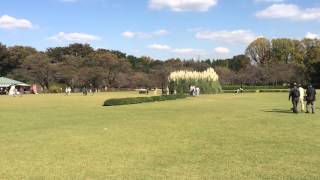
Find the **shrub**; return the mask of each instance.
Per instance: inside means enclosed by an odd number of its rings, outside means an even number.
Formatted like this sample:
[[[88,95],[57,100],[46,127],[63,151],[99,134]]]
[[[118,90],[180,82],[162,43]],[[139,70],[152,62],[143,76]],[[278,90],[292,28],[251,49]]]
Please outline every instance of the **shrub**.
[[[165,96],[152,96],[151,99],[152,97],[153,101],[165,101],[166,100]]]
[[[287,93],[291,90],[287,89],[263,89],[258,91],[262,93],[275,92],[283,92]]]
[[[212,67],[203,72],[191,71],[180,71],[172,72],[169,77],[169,88],[170,94],[173,94],[176,90],[177,94],[184,94],[189,93],[190,87],[191,86],[195,86],[200,88],[201,93],[208,94],[218,93],[221,92],[221,86],[219,81],[219,77]]]
[[[62,93],[63,91],[64,85],[55,83],[56,84],[51,84],[48,90],[49,93]]]
[[[138,104],[143,103],[154,102],[170,100],[182,99],[188,97],[184,95],[167,95],[165,96],[161,96],[143,97],[139,97],[127,98],[113,99],[109,99],[104,102],[104,106],[116,106],[121,105]]]

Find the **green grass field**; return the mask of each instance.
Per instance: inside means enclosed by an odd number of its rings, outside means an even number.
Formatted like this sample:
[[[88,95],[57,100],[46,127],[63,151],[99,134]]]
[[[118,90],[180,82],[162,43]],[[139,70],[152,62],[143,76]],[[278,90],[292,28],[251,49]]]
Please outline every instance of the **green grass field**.
[[[301,180],[320,179],[320,109],[318,114],[289,114],[290,104],[286,93],[262,94],[257,93],[237,95],[230,94],[212,95],[204,95],[200,97],[174,101],[114,107],[103,107],[102,103],[108,98],[137,96],[136,93],[103,93],[91,96],[74,95],[70,96],[58,95],[47,95],[16,97],[0,96],[0,179],[143,179],[257,179],[282,179]]]

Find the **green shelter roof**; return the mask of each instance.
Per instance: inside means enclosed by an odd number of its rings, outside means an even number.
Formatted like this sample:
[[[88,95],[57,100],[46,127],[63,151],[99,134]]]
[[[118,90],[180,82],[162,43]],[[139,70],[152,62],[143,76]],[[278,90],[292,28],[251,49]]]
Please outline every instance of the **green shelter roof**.
[[[13,85],[22,86],[31,86],[27,84],[22,82],[7,78],[3,77],[0,77],[0,87],[8,87]]]

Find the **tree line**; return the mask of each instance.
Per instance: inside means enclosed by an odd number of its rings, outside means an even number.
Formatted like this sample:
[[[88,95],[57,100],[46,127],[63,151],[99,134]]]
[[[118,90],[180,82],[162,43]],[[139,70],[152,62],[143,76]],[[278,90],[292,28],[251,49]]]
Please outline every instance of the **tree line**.
[[[305,85],[311,83],[318,86],[320,85],[320,40],[316,39],[307,39],[299,40],[284,38],[273,39],[271,40],[264,38],[259,38],[248,45],[244,55],[235,56],[231,59],[213,61],[213,65],[217,70],[223,84],[236,84],[259,85],[275,85],[277,86],[295,82],[300,83]]]
[[[182,59],[169,59],[164,61],[153,59],[149,57],[138,57],[114,50],[102,49],[94,49],[88,44],[81,44],[75,43],[65,47],[57,47],[49,48],[44,51],[39,51],[32,47],[26,46],[16,46],[8,47],[0,43],[0,75],[30,83],[36,83],[48,91],[53,86],[69,86],[75,88],[79,88],[91,86],[98,88],[108,87],[111,88],[152,88],[156,87],[166,89],[170,72],[180,70],[190,70],[203,71],[210,67],[214,67],[220,77],[221,83],[225,85],[232,84],[263,85],[279,85],[292,82],[306,83],[310,82],[319,85],[320,71],[320,40],[305,39],[301,40],[285,39],[276,39],[270,40],[263,38],[259,38],[250,44],[243,55],[237,55],[230,59],[210,59],[204,60]]]

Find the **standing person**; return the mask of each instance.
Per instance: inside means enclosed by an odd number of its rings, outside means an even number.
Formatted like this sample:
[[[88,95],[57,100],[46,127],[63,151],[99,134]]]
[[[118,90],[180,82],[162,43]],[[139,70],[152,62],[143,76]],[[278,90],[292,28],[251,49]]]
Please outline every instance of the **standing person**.
[[[293,107],[292,109],[294,113],[298,113],[298,111],[297,106],[299,101],[300,95],[300,93],[296,83],[294,83],[294,85],[292,89],[290,91],[289,96],[289,100],[293,101],[292,102]]]
[[[65,90],[65,95],[68,95],[68,87],[66,87]]]
[[[299,102],[301,106],[301,112],[305,112],[305,104],[304,103],[305,91],[301,84],[299,84],[299,94],[300,92]]]
[[[21,98],[24,94],[24,88],[22,87],[21,86],[19,90],[20,94],[20,96]]]
[[[194,86],[190,86],[190,91],[189,89],[190,95],[190,96],[194,96],[195,87]]]
[[[316,96],[316,92],[315,88],[312,88],[314,87],[310,84],[306,92],[306,102],[307,100],[306,111],[307,109],[306,113],[309,113],[309,106],[311,105],[313,115],[315,112],[315,106]]]
[[[87,88],[85,86],[83,89],[83,95],[86,96],[87,96],[88,92]]]
[[[9,94],[11,96],[15,96],[15,87],[13,84],[12,86],[10,86],[8,95]]]
[[[15,98],[18,94],[18,91],[15,87],[13,91],[14,91],[14,96]]]
[[[196,87],[196,96],[200,96],[200,88],[198,87]]]

